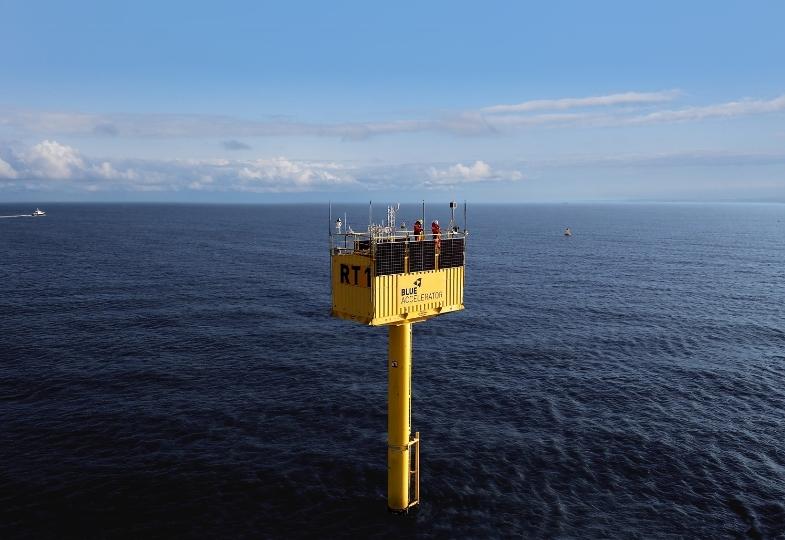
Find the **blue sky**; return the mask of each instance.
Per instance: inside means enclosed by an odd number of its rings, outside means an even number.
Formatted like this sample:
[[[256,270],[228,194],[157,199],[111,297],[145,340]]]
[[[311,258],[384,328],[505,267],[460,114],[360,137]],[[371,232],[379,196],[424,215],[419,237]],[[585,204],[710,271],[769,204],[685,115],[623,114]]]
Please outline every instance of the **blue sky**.
[[[44,2],[3,0],[0,4],[0,200],[134,200],[231,201],[412,200],[456,197],[479,201],[710,200],[785,201],[785,5],[781,2],[550,2],[535,6],[520,2],[321,3],[199,2]]]

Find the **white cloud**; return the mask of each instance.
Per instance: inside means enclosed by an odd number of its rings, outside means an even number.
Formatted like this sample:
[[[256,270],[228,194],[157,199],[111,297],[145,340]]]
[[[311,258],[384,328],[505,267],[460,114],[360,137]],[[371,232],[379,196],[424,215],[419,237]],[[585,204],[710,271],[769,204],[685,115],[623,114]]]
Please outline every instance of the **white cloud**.
[[[656,92],[627,92],[596,96],[533,100],[507,105],[495,105],[475,110],[456,111],[419,119],[402,118],[385,121],[319,123],[286,120],[279,117],[257,120],[215,115],[151,114],[117,114],[109,115],[0,109],[0,127],[17,136],[39,135],[49,137],[56,135],[156,138],[214,137],[224,139],[224,148],[234,149],[249,146],[235,138],[270,137],[322,137],[359,140],[377,136],[428,132],[467,136],[485,136],[522,128],[551,125],[559,126],[584,125],[621,126],[635,124],[694,121],[710,118],[729,118],[757,114],[776,113],[785,110],[785,94],[770,100],[753,99],[675,109],[662,109],[664,103],[671,102],[681,94],[676,89]],[[646,113],[641,113],[641,107],[645,107]]]
[[[238,177],[243,180],[249,181],[249,185],[256,183],[271,185],[289,184],[294,186],[305,187],[320,185],[332,185],[347,184],[355,182],[354,178],[344,169],[340,165],[333,163],[321,163],[295,162],[283,157],[265,160],[261,159],[248,162],[241,162],[242,166],[239,170]]]
[[[272,192],[305,191],[325,187],[351,185],[357,183],[350,168],[334,162],[318,162],[291,160],[284,157],[253,160],[203,159],[177,160],[93,160],[82,155],[74,148],[49,139],[27,149],[17,150],[0,148],[12,163],[0,159],[0,178],[7,179],[19,178],[38,182],[37,186],[45,186],[49,182],[79,190],[95,191],[108,190],[153,191],[191,189],[203,190]]]
[[[427,185],[439,185],[493,181],[515,181],[520,180],[524,177],[520,171],[498,171],[493,169],[490,165],[483,161],[477,160],[473,164],[465,165],[460,163],[444,168],[430,167],[427,171],[428,180]]]
[[[607,115],[601,115],[586,113],[544,113],[546,114],[528,115],[502,115],[494,116],[488,121],[494,126],[498,128],[505,127],[516,127],[533,126],[555,124],[584,124],[588,122],[595,122],[607,118]]]
[[[124,171],[120,171],[114,168],[114,167],[111,163],[104,161],[97,165],[91,166],[89,170],[100,178],[111,180],[135,180],[139,178],[138,173],[132,169],[128,169]]]
[[[524,177],[519,170],[501,170],[482,160],[441,166],[425,164],[387,165],[363,165],[324,161],[298,160],[281,156],[254,160],[198,159],[174,160],[116,160],[95,159],[82,155],[76,148],[51,140],[47,140],[26,149],[0,148],[0,153],[10,161],[0,161],[0,178],[18,178],[25,182],[29,189],[64,189],[74,191],[175,191],[250,192],[275,193],[350,189],[355,191],[361,189],[375,190],[392,188],[406,190],[415,187],[438,189],[463,184],[520,180]]]
[[[473,164],[468,166],[459,163],[442,170],[432,167],[428,170],[430,179],[455,179],[475,181],[490,177],[491,173],[491,168],[487,163],[478,160]]]
[[[7,179],[12,179],[17,178],[18,174],[17,173],[12,166],[1,158],[0,159],[0,178]]]
[[[785,111],[785,94],[770,100],[755,100],[751,99],[697,107],[690,107],[681,109],[657,111],[629,119],[629,123],[638,124],[670,122],[697,121],[710,118],[727,118],[757,114],[772,113]]]
[[[29,171],[32,176],[54,179],[69,179],[74,174],[84,171],[85,167],[84,161],[77,151],[69,146],[60,144],[55,141],[45,140],[31,148],[23,158],[24,163],[29,167]]]
[[[192,182],[188,184],[188,188],[194,190],[207,190],[214,182],[214,178],[209,175],[202,175],[199,179]]]
[[[9,155],[15,167],[0,158],[0,178],[26,178],[38,180],[71,181],[106,180],[115,181],[132,181],[140,179],[138,173],[131,169],[119,170],[109,161],[91,162],[83,157],[77,149],[53,140],[45,140],[20,152],[7,148],[4,153]]]
[[[659,110],[642,114],[625,110],[620,110],[603,113],[573,112],[534,114],[492,114],[487,117],[489,123],[496,128],[509,128],[545,125],[613,126],[642,125],[660,123],[696,122],[711,119],[723,118],[727,119],[762,114],[775,114],[785,111],[785,94],[769,100],[755,100],[751,99],[701,106]]]
[[[518,113],[547,110],[561,110],[587,107],[646,104],[670,101],[681,94],[677,89],[657,92],[629,92],[606,95],[577,98],[568,98],[533,100],[511,105],[497,105],[483,108],[482,111],[488,113]]]
[[[756,167],[782,166],[785,162],[785,153],[762,153],[721,150],[696,150],[674,153],[565,155],[547,160],[527,160],[525,164],[518,162],[499,163],[482,160],[465,161],[456,163],[362,164],[347,162],[301,160],[285,157],[249,160],[207,159],[173,160],[148,160],[96,159],[84,155],[72,147],[50,140],[30,147],[13,149],[0,145],[0,194],[5,189],[45,190],[79,192],[182,192],[195,191],[219,193],[236,192],[279,193],[329,191],[338,192],[379,191],[409,193],[418,189],[449,190],[461,186],[479,193],[492,189],[494,183],[536,179],[541,172],[552,174],[557,169],[572,171],[604,171],[629,169],[649,172],[657,168],[711,168],[716,172],[723,168],[745,167],[745,173]]]

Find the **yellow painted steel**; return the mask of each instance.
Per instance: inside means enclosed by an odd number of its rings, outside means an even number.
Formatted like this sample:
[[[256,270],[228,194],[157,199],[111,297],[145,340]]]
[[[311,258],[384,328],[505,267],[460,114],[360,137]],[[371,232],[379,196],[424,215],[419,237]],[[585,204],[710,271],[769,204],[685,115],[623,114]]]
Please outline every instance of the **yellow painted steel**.
[[[367,256],[355,254],[336,254],[331,257],[332,261],[332,315],[341,318],[368,324],[373,320],[373,301],[372,292],[373,260]]]
[[[464,267],[378,276],[374,272],[373,259],[367,256],[355,254],[332,255],[332,316],[375,326],[419,321],[445,313],[464,309]]]
[[[389,325],[388,366],[388,507],[394,511],[406,511],[410,505],[409,492],[411,473],[410,415],[411,410],[412,338],[412,326],[410,322],[399,325]]]
[[[373,317],[368,324],[375,325],[394,324],[406,321],[411,322],[424,320],[441,314],[464,309],[463,295],[464,285],[464,266],[446,269],[380,276],[375,277],[373,283]]]

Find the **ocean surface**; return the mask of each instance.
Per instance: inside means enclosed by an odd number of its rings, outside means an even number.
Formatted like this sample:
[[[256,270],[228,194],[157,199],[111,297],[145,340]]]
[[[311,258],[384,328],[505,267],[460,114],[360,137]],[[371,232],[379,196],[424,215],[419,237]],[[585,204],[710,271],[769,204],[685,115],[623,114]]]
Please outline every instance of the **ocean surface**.
[[[262,206],[46,204],[47,217],[0,219],[0,537],[157,538],[427,537],[440,538],[785,538],[785,205],[539,205],[469,206],[466,309],[414,327],[413,427],[422,433],[422,506],[406,516],[388,514],[386,503],[386,330],[330,319],[327,205]],[[367,206],[334,206],[358,230],[367,220]],[[427,218],[448,222],[447,203],[429,206]],[[16,215],[33,209],[4,203],[1,215]],[[401,218],[411,222],[419,211],[404,205]]]

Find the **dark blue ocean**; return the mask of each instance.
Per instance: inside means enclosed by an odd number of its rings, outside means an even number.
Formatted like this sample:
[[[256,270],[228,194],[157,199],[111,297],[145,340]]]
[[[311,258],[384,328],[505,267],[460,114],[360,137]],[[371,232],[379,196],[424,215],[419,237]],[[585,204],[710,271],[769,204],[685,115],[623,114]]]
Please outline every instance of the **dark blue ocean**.
[[[0,537],[155,538],[425,537],[444,538],[785,538],[785,205],[469,205],[466,310],[414,326],[413,427],[422,433],[422,505],[407,516],[389,515],[386,505],[386,330],[330,319],[327,205],[264,206],[47,204],[48,217],[0,219]],[[367,221],[367,206],[333,206],[358,228]],[[4,203],[0,214],[17,214],[34,209]],[[448,222],[447,203],[426,216]],[[404,206],[403,219],[411,221],[418,211]]]

